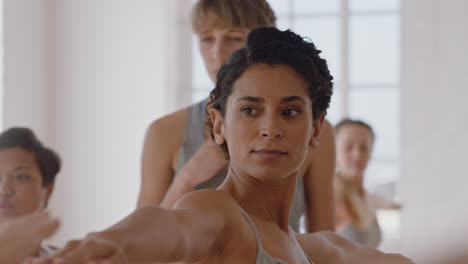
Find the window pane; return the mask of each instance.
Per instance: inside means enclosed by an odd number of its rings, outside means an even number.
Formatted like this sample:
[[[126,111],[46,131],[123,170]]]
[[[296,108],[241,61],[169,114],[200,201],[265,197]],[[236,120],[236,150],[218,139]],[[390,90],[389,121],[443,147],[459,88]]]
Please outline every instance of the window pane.
[[[200,94],[205,94],[206,97],[209,94],[205,91],[210,91],[213,86],[212,82],[209,77],[205,69],[204,63],[199,51],[198,46],[198,40],[195,36],[192,39],[192,79],[193,88],[192,97],[192,101],[195,102],[197,101]]]
[[[379,1],[373,0],[350,0],[349,4],[350,6],[350,10],[353,11],[375,11],[394,10],[398,10],[400,7],[400,0],[377,0]]]
[[[336,80],[339,80],[339,40],[339,17],[329,17],[321,18],[299,18],[295,20],[294,27],[294,31],[302,36],[310,38],[320,51],[322,49],[321,57],[327,60],[330,71]]]
[[[373,157],[380,159],[396,159],[399,155],[399,143],[400,123],[399,119],[400,115],[400,94],[399,90],[396,86],[395,88],[377,89],[352,89],[350,92],[350,117],[360,119],[369,123],[373,128],[376,135],[376,139],[373,151]]]
[[[269,3],[271,7],[274,11],[277,16],[287,15],[289,12],[290,11],[289,7],[290,5],[290,1],[286,0],[268,0],[267,2]]]
[[[364,84],[387,83],[398,83],[400,76],[400,27],[398,15],[390,15],[388,16],[352,16],[350,19],[350,79],[352,85]]]
[[[338,0],[325,0],[327,1],[319,0],[294,0],[294,9],[293,9],[296,14],[307,14],[324,13],[328,13],[332,12],[335,13],[339,12],[340,6],[340,1]]]

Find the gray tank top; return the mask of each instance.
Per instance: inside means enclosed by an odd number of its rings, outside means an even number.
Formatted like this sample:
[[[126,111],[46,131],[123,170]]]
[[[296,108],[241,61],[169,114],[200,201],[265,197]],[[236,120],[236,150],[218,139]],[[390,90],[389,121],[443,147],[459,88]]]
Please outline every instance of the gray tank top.
[[[206,114],[206,109],[207,98],[198,103],[192,105],[187,108],[187,118],[184,131],[184,136],[182,144],[180,148],[177,167],[177,171],[191,158],[204,142],[204,129]],[[305,201],[303,179],[302,175],[299,175],[294,198],[290,213],[290,226],[297,232],[299,232],[300,219],[305,211]],[[207,181],[200,184],[195,189],[216,189],[222,184],[227,174],[227,168],[224,168],[213,177]]]
[[[275,258],[269,255],[263,248],[260,237],[255,224],[248,214],[243,208],[239,207],[243,215],[248,221],[251,225],[256,237],[257,247],[257,253],[256,264],[287,264],[285,261]],[[308,259],[309,263],[313,264],[313,263],[308,256],[305,257]]]

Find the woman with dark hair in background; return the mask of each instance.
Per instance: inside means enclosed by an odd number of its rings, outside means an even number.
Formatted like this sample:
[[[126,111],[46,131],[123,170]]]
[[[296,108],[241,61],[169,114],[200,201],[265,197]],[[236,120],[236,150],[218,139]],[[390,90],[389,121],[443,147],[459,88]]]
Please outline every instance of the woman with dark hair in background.
[[[215,88],[211,93],[207,109],[210,115],[209,130],[215,143],[220,146],[229,161],[227,177],[217,190],[201,190],[189,193],[180,199],[172,210],[153,205],[142,207],[120,222],[104,231],[90,234],[84,240],[69,242],[65,248],[53,256],[36,262],[44,264],[59,263],[146,263],[157,262],[210,263],[305,264],[313,263],[411,263],[400,255],[386,255],[375,250],[359,247],[340,238],[331,232],[322,232],[318,234],[296,234],[289,225],[289,217],[297,182],[298,173],[309,152],[317,143],[332,93],[332,79],[325,60],[321,58],[315,45],[290,31],[280,31],[274,28],[260,28],[252,31],[248,37],[246,47],[234,52],[219,71]]]
[[[49,255],[54,251],[53,247],[42,244],[43,239],[53,234],[58,227],[58,222],[50,218],[47,213],[43,212],[53,191],[55,178],[60,169],[60,158],[54,151],[46,147],[39,141],[31,130],[26,128],[11,128],[0,134],[0,263],[18,263],[28,257]]]

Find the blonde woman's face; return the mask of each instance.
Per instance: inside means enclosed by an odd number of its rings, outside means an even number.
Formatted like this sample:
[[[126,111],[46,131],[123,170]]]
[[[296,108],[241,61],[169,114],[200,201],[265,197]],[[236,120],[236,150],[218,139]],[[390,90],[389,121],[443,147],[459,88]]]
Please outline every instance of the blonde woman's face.
[[[371,156],[373,140],[371,132],[367,128],[360,125],[351,124],[349,125],[345,125],[338,131],[336,136],[337,158],[337,167],[344,175],[351,176],[361,176],[364,172],[367,166]]]
[[[216,82],[216,76],[221,66],[233,52],[243,47],[247,36],[250,31],[248,28],[230,27],[224,27],[222,19],[217,16],[214,12],[208,11],[201,24],[200,31],[197,35],[199,40],[199,47],[205,66],[210,78],[214,82]]]

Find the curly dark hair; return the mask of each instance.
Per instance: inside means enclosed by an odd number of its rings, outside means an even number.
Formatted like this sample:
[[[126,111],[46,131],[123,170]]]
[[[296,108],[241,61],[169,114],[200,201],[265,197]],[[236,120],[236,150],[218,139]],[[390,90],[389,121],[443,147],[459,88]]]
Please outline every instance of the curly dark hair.
[[[217,80],[215,88],[210,92],[210,102],[206,108],[207,112],[212,108],[219,110],[224,117],[227,99],[232,92],[233,85],[248,68],[257,64],[266,64],[271,66],[278,65],[285,65],[290,67],[300,74],[308,84],[307,92],[312,102],[312,108],[313,118],[316,119],[328,109],[333,91],[333,78],[329,71],[326,60],[319,56],[320,52],[310,40],[302,37],[289,30],[283,31],[271,27],[253,29],[248,36],[246,42],[245,47],[234,52],[230,57],[222,66],[217,75]],[[225,142],[221,147],[226,155],[228,152],[227,145]],[[206,121],[213,137],[212,124],[210,120]]]
[[[14,127],[6,130],[0,134],[0,149],[21,148],[34,154],[41,173],[43,187],[54,183],[55,178],[61,167],[61,162],[60,158],[56,152],[46,147],[40,142],[31,129],[20,127]]]

